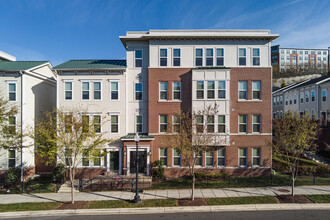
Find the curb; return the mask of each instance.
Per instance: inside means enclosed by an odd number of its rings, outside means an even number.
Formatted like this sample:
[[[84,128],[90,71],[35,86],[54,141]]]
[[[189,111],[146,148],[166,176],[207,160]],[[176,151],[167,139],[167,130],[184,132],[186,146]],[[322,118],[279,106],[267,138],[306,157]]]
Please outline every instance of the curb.
[[[158,214],[175,213],[198,212],[217,212],[240,211],[251,211],[284,210],[330,210],[330,203],[323,203],[321,204],[262,204],[240,205],[234,205],[212,206],[197,206],[175,207],[167,207],[145,208],[125,208],[103,209],[88,209],[66,210],[56,210],[34,211],[14,212],[10,212],[0,213],[0,218],[28,217],[56,216],[81,215],[107,215],[130,214]]]

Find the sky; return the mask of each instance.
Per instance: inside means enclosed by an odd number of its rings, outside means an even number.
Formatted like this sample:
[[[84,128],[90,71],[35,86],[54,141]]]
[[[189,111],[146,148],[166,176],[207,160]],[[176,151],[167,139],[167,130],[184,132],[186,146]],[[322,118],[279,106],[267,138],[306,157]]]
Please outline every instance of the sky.
[[[17,57],[17,60],[49,60],[54,66],[72,59],[125,59],[125,50],[118,36],[124,36],[127,31],[145,31],[151,29],[270,29],[272,33],[281,35],[272,45],[279,44],[284,47],[321,48],[330,48],[330,0],[198,0],[75,0],[0,0],[0,50]]]

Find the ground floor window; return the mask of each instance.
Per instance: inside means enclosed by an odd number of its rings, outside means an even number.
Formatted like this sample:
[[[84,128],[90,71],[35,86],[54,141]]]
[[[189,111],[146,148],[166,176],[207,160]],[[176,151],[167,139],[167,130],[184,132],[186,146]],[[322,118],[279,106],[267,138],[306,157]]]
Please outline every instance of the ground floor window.
[[[239,148],[239,167],[246,167],[247,165],[247,148]]]
[[[88,150],[84,150],[82,154],[82,166],[89,166],[89,160],[90,162],[89,157],[89,151]]]
[[[12,150],[8,150],[8,165],[9,169],[11,167],[15,167],[16,165],[16,151],[11,149]]]
[[[217,154],[218,162],[218,166],[226,166],[226,149],[224,148],[220,148],[219,150],[218,148]]]
[[[259,167],[260,165],[260,153],[261,149],[259,148],[253,148],[252,161],[253,159],[253,166],[255,166]]]
[[[206,166],[211,166],[212,168],[214,164],[213,161],[213,152],[211,151],[206,151]]]
[[[173,149],[173,166],[181,166],[181,152],[177,149]]]
[[[202,151],[201,151],[197,153],[196,158],[195,165],[198,166],[202,166]]]
[[[160,148],[160,156],[159,157],[160,161],[162,161],[164,166],[167,166],[167,148]]]

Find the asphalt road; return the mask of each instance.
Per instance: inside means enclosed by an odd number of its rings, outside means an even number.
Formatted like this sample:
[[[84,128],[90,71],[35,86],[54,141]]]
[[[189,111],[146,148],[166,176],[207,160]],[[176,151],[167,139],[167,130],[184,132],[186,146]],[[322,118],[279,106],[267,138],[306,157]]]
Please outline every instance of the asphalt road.
[[[282,211],[276,210],[278,211],[259,211],[221,212],[205,213],[207,212],[197,213],[184,213],[162,214],[138,214],[122,215],[84,216],[68,216],[66,217],[62,216],[52,217],[52,216],[32,218],[16,218],[19,219],[28,219],[32,220],[36,219],[41,220],[50,220],[61,219],[76,220],[80,219],[93,220],[103,220],[107,219],[116,220],[149,220],[154,219],[165,220],[169,220],[173,219],[178,220],[196,220],[194,219],[221,220],[221,219],[228,220],[248,219],[257,220],[285,220],[296,219],[305,220],[314,219],[321,220],[325,219],[328,220],[330,215],[330,210],[298,210]]]

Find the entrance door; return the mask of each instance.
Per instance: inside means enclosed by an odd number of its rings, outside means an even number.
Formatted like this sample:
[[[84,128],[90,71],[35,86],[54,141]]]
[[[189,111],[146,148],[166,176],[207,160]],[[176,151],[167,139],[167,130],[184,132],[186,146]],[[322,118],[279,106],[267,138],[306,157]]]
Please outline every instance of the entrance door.
[[[119,151],[111,151],[110,154],[110,172],[118,172],[119,170]]]
[[[139,168],[138,173],[145,173],[145,170],[147,166],[147,152],[145,151],[138,151],[139,160],[138,163]],[[136,151],[130,151],[130,173],[136,173]]]

